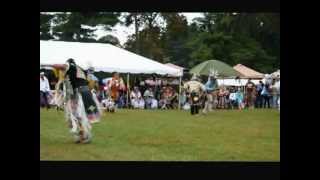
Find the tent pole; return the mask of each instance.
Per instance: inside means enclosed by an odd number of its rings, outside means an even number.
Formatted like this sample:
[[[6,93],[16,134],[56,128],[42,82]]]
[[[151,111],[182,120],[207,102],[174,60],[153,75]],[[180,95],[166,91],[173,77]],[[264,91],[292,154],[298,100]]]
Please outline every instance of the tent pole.
[[[179,103],[178,108],[180,111],[181,107],[180,97],[181,93],[181,88],[182,74],[179,78],[179,89],[178,102]]]
[[[127,73],[127,106],[128,108],[129,100],[129,88],[130,90],[129,83],[129,73]]]

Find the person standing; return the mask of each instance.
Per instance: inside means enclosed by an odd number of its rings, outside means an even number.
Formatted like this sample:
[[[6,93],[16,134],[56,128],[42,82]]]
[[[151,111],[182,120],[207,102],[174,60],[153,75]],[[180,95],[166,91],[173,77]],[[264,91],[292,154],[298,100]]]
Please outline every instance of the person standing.
[[[231,108],[234,109],[234,106],[235,108],[237,104],[236,93],[234,89],[232,89],[230,95],[229,96]]]
[[[94,68],[92,67],[90,67],[87,72],[88,88],[89,86],[90,91],[92,90],[99,91],[99,86],[98,82],[99,80],[94,74]]]
[[[219,109],[223,109],[225,106],[225,87],[223,86],[221,86],[218,93],[218,107]]]
[[[50,107],[49,101],[48,98],[50,92],[50,88],[48,79],[45,77],[44,72],[41,72],[40,75],[40,103],[41,107],[47,107],[48,110]]]
[[[217,83],[215,78],[213,74],[210,74],[208,78],[208,80],[205,85],[206,95],[204,109],[203,108],[203,113],[207,113],[209,110],[209,112],[212,111],[213,103],[213,94],[212,94],[216,87]]]
[[[249,77],[247,84],[245,86],[246,99],[247,105],[250,109],[253,109],[254,108],[255,96],[255,85],[251,80]]]
[[[268,106],[266,107],[270,108],[270,86],[269,84],[265,84],[261,93],[262,96],[264,101],[263,106],[265,109],[267,104]]]
[[[263,98],[261,94],[262,90],[264,86],[264,83],[260,80],[258,85],[257,86],[256,91],[257,91],[256,106],[258,108],[262,108],[263,100]]]
[[[184,84],[184,90],[185,88],[190,95],[190,102],[191,106],[190,111],[191,109],[191,115],[196,115],[199,113],[200,99],[201,94],[205,91],[205,87],[196,76],[197,75],[193,75],[193,76],[191,79],[191,80]]]
[[[243,93],[241,92],[241,88],[238,88],[238,89],[235,96],[236,96],[235,99],[236,97],[236,101],[238,105],[238,109],[241,110],[244,108],[243,97]]]
[[[172,98],[174,94],[173,92],[173,88],[167,83],[164,84],[166,85],[162,88],[163,90],[163,95],[165,100],[166,108],[170,108],[172,109],[173,107],[171,103],[171,98]]]
[[[280,80],[274,80],[274,81],[272,85],[272,107],[274,108],[278,108],[278,101],[280,97]]]
[[[275,95],[277,96],[276,100],[279,111],[280,109],[280,80],[279,78],[275,84],[277,94]]]

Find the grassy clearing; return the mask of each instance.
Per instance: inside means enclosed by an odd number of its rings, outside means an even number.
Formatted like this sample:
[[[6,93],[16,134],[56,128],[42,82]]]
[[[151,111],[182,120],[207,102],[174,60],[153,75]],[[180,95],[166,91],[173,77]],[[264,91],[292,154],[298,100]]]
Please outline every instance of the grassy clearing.
[[[280,161],[280,113],[276,110],[270,109],[248,110],[241,111],[235,110],[222,110],[212,112],[206,115],[196,116],[192,116],[186,111],[169,110],[163,111],[159,110],[155,111],[141,110],[120,110],[114,114],[105,114],[102,119],[101,122],[93,125],[93,140],[91,144],[80,145],[74,144],[64,119],[64,113],[45,109],[40,111],[40,160],[111,160],[122,161],[139,160],[190,161]]]

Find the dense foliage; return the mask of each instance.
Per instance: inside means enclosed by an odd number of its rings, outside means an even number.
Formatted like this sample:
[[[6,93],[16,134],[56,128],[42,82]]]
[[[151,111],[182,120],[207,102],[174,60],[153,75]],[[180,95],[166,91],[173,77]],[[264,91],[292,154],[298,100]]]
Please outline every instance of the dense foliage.
[[[220,60],[232,66],[240,63],[264,73],[270,73],[280,68],[280,14],[274,13],[203,13],[203,17],[195,18],[192,23],[188,24],[186,17],[180,13],[162,13],[158,12],[144,13],[125,13],[97,12],[91,13],[74,12],[72,13],[40,13],[40,39],[57,39],[67,41],[98,42],[120,45],[119,40],[111,34],[96,40],[94,33],[99,25],[108,31],[117,24],[121,23],[126,26],[133,25],[135,30],[123,46],[128,50],[163,63],[170,62],[188,68],[206,60],[215,59]]]

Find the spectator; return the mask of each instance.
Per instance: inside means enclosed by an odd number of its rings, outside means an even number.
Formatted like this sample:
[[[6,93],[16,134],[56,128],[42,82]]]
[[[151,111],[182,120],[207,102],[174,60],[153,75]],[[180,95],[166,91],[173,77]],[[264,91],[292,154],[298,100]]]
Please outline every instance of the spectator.
[[[229,96],[231,108],[234,109],[235,106],[236,108],[237,102],[236,94],[235,90],[232,90]]]
[[[146,108],[146,109],[150,109],[152,104],[152,100],[154,96],[153,92],[151,87],[148,87],[144,93],[143,97],[144,95],[144,97]]]
[[[263,106],[265,108],[266,108],[266,104],[268,104],[268,108],[270,108],[270,89],[269,84],[265,84],[261,93],[262,96],[264,101]]]
[[[44,72],[41,72],[40,75],[40,103],[41,107],[45,107],[46,106],[48,110],[50,108],[49,99],[50,88],[48,79],[45,77]]]
[[[263,98],[261,94],[262,90],[264,86],[264,83],[261,81],[259,81],[259,85],[258,83],[256,90],[257,91],[256,106],[258,108],[262,108],[263,100]]]
[[[223,106],[227,109],[231,106],[230,103],[229,94],[230,96],[230,91],[227,89],[226,89],[224,94],[225,98],[225,106]]]
[[[241,88],[238,88],[237,92],[236,93],[236,100],[238,105],[238,109],[241,110],[244,108],[243,97],[243,93],[241,92]]]
[[[275,84],[277,95],[276,93],[277,99],[276,97],[277,101],[276,99],[277,105],[280,111],[280,79],[277,79],[277,82]]]
[[[179,99],[180,97],[180,107],[183,107],[185,104],[187,100],[186,94],[185,90],[182,90]]]
[[[163,87],[163,96],[165,100],[164,103],[165,101],[166,108],[173,108],[172,103],[171,105],[171,100],[172,100],[174,93],[173,94],[173,89],[170,85],[169,87],[169,84],[165,84],[167,85]]]
[[[99,90],[99,83],[98,85],[99,80],[94,74],[94,68],[92,67],[90,67],[87,72],[87,74],[88,86],[90,91],[94,89],[97,91]]]
[[[162,94],[159,101],[159,107],[162,109],[167,109],[166,103],[167,104],[166,100],[163,94]]]
[[[171,96],[169,98],[169,102],[170,100],[169,105],[172,109],[176,109],[178,106],[178,102],[179,104],[178,99],[178,94],[176,90],[173,90],[173,92]]]
[[[131,103],[132,107],[135,108],[144,109],[145,104],[143,99],[141,95],[141,93],[138,88],[139,87],[134,87],[134,89],[131,93],[130,95]]]
[[[158,101],[154,98],[152,98],[152,99],[151,103],[152,101],[151,105],[151,109],[157,109],[158,107]]]
[[[223,108],[225,107],[225,99],[226,101],[225,94],[225,89],[226,88],[222,87],[219,89],[218,96],[218,108],[222,109]]]
[[[278,82],[274,79],[273,81],[270,89],[271,89],[272,106],[273,108],[277,108],[278,104],[278,97],[279,99],[278,95],[279,94],[278,92],[278,88],[276,83]]]
[[[116,107],[121,108],[125,107],[126,103],[126,95],[125,91],[120,91],[119,96],[118,102],[118,106]]]

